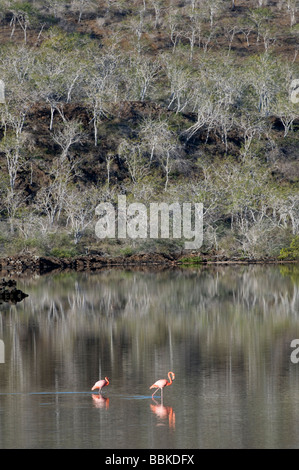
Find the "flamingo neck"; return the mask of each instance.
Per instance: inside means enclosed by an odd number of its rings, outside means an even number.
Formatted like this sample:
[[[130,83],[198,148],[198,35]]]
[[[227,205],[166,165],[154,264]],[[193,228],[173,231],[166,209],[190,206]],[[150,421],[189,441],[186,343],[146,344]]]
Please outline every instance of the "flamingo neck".
[[[169,383],[168,381],[167,385],[171,385],[172,383],[172,373],[169,372],[168,375]]]

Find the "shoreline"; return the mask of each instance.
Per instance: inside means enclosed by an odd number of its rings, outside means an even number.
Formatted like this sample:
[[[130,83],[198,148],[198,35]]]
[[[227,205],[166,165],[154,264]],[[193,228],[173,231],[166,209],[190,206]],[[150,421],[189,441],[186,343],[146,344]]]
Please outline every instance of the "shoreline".
[[[212,255],[203,255],[198,253],[187,256],[184,254],[143,253],[125,256],[82,255],[71,258],[60,258],[49,256],[29,256],[25,255],[15,256],[9,256],[0,258],[0,276],[3,278],[7,277],[25,275],[36,274],[41,275],[57,272],[95,272],[106,268],[141,269],[143,268],[154,269],[195,268],[207,266],[242,265],[297,264],[299,260],[281,260],[277,258],[230,258]]]

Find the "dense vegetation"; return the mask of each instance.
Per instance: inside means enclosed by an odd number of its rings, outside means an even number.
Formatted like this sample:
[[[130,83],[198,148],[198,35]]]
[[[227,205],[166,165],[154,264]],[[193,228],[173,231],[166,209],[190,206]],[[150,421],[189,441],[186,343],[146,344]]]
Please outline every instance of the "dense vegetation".
[[[2,255],[22,253],[68,256],[89,252],[128,254],[132,252],[182,250],[182,240],[98,240],[95,236],[95,208],[99,202],[110,201],[116,205],[118,194],[126,194],[128,202],[202,202],[204,206],[204,243],[200,251],[224,256],[297,258],[299,229],[299,172],[297,156],[298,142],[299,106],[292,84],[298,77],[298,0],[115,0],[41,0],[24,1],[2,0],[0,8],[0,78],[5,82],[5,100],[0,106],[0,247]]]

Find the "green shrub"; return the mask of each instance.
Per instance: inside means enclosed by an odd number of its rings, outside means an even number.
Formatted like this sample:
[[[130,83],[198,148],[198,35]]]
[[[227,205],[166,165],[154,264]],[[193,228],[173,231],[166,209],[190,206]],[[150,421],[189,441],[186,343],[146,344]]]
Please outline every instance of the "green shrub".
[[[193,257],[185,257],[180,259],[180,262],[184,265],[192,265],[190,266],[198,265],[202,263],[202,258],[199,256],[195,256]]]
[[[134,253],[134,251],[132,247],[128,246],[128,247],[123,248],[119,250],[121,255],[126,257],[129,256],[133,255]]]
[[[294,237],[289,247],[281,249],[279,257],[279,259],[284,260],[294,260],[299,259],[299,237],[298,235]]]
[[[76,256],[77,252],[75,248],[69,248],[71,249],[65,248],[53,248],[50,253],[50,255],[59,258],[70,258]]]

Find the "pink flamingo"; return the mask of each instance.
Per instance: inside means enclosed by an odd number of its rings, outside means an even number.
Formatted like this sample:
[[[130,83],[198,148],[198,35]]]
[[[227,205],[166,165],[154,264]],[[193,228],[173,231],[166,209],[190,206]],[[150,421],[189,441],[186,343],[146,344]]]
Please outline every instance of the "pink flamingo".
[[[94,385],[91,390],[99,389],[100,394],[101,392],[103,387],[108,386],[109,384],[109,378],[107,377],[105,377],[105,379],[97,381]]]
[[[161,390],[161,401],[163,398],[163,388],[172,384],[172,382],[175,378],[175,375],[172,371],[168,372],[168,377],[169,381],[166,380],[168,379],[161,379],[155,382],[150,388],[151,389],[156,388],[157,390],[153,393],[152,398],[159,389]]]

